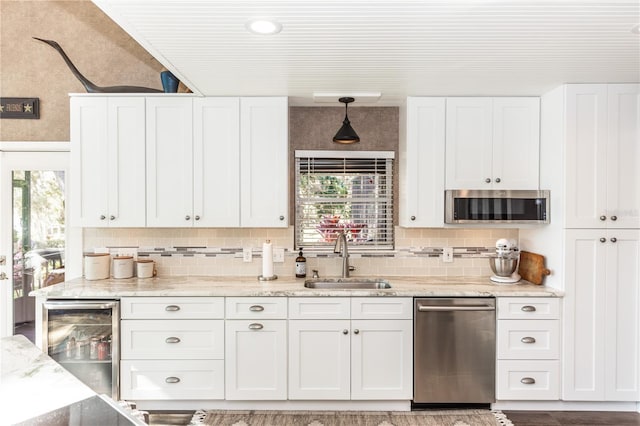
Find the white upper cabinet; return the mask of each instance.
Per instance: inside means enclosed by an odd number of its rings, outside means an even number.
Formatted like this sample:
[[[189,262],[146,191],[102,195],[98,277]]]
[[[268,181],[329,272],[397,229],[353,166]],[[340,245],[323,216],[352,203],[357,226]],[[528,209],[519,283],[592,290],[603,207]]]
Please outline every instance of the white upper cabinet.
[[[640,228],[640,84],[578,84],[566,86],[566,164],[566,228]]]
[[[408,97],[406,107],[406,135],[400,139],[400,158],[399,177],[400,182],[399,225],[405,227],[440,227],[444,226],[445,130],[445,105],[446,99],[442,97]]]
[[[288,102],[286,97],[242,97],[240,101],[241,110],[240,117],[240,148],[241,164],[240,183],[241,205],[241,227],[288,227],[288,182],[289,178],[288,167]]]
[[[145,107],[145,99],[141,97],[72,97],[70,101],[70,124],[72,175],[71,220],[74,226],[91,227],[145,227],[145,131],[144,127]]]
[[[539,98],[533,97],[520,98],[516,97],[494,98],[475,97],[471,98],[446,98],[446,189],[503,189],[508,190],[539,189],[539,139],[540,105]]]

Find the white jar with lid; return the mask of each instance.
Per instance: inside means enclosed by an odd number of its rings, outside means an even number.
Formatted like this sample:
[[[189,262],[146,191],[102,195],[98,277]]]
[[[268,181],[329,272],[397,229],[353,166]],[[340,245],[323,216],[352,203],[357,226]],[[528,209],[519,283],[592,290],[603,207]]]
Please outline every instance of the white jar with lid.
[[[86,254],[84,260],[84,266],[85,278],[88,280],[97,280],[109,278],[111,256],[107,253],[93,253],[89,254]]]
[[[113,258],[113,278],[118,279],[130,278],[133,277],[133,256],[117,256]]]

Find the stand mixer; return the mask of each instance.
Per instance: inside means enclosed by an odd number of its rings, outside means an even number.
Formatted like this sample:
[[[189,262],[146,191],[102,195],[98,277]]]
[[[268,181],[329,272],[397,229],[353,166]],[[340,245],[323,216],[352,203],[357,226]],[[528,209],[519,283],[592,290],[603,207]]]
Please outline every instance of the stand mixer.
[[[520,257],[520,252],[515,240],[509,240],[502,238],[496,241],[496,255],[489,258],[491,268],[494,273],[494,275],[490,277],[490,280],[497,283],[503,283],[507,284],[519,282],[521,278],[517,271],[518,269]]]

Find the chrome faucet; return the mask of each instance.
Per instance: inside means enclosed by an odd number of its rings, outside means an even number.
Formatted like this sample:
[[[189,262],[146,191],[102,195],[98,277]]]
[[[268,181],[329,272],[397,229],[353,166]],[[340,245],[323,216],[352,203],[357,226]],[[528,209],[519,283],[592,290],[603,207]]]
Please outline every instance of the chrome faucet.
[[[347,241],[345,233],[341,232],[338,236],[334,248],[334,253],[340,253],[342,258],[342,271],[341,278],[349,278],[349,272],[355,268],[350,267],[348,258],[349,258]]]

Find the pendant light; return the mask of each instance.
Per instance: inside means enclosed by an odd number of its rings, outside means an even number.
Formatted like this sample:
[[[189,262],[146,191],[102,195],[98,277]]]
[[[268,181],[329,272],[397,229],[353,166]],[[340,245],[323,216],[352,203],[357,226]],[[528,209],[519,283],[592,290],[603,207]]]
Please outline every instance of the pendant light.
[[[337,143],[346,144],[356,143],[360,141],[359,137],[351,126],[348,117],[347,112],[348,104],[355,101],[353,97],[341,97],[338,101],[345,104],[345,116],[342,127],[341,127],[333,138],[333,141]]]

